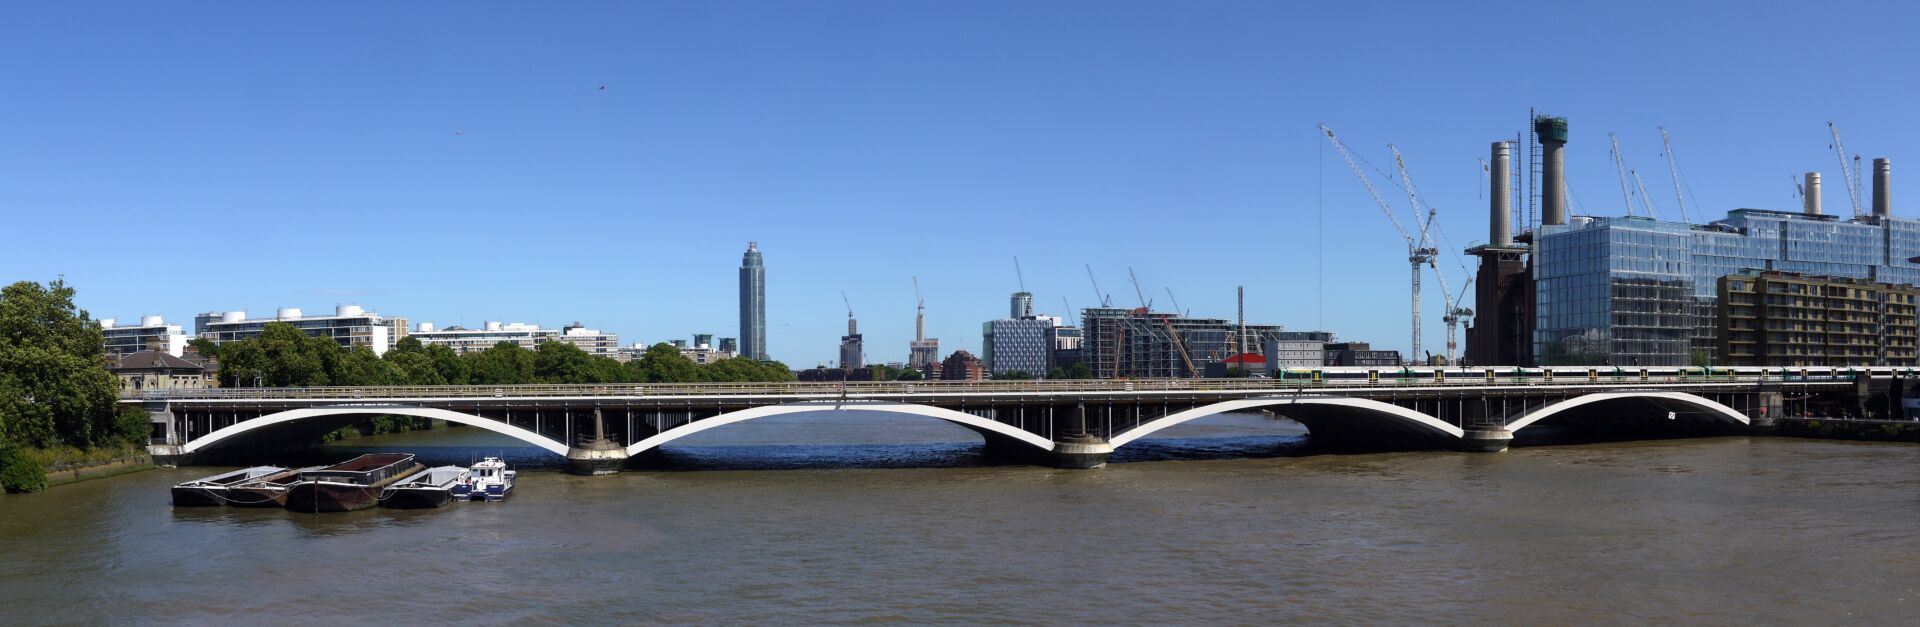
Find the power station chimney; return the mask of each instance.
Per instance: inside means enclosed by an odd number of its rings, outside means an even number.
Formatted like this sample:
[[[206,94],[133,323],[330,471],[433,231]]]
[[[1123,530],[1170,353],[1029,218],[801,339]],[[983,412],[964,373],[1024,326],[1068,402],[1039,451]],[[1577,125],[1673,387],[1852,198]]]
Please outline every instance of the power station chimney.
[[[1872,163],[1873,169],[1873,213],[1876,217],[1885,218],[1891,218],[1890,180],[1890,158],[1875,158]]]
[[[1804,212],[1809,215],[1822,215],[1821,178],[1820,172],[1807,172],[1804,176],[1803,194]]]
[[[1510,247],[1512,243],[1510,184],[1510,167],[1509,163],[1510,145],[1508,141],[1492,142],[1492,161],[1490,175],[1490,230],[1489,245],[1496,247]]]
[[[1565,225],[1567,220],[1564,147],[1568,139],[1568,122],[1566,118],[1541,116],[1535,119],[1535,132],[1542,146],[1543,157],[1542,172],[1542,225]]]

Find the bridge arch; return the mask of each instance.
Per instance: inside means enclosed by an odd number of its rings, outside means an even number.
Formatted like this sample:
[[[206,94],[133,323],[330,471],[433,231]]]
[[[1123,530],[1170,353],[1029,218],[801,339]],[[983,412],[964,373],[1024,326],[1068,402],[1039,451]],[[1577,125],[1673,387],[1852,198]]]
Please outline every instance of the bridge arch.
[[[910,414],[937,418],[958,424],[990,438],[997,436],[1031,445],[1042,451],[1052,451],[1055,443],[1049,438],[994,420],[959,411],[917,404],[882,401],[807,401],[802,402],[747,408],[696,421],[675,427],[646,438],[627,447],[627,455],[632,456],[681,438],[710,429],[740,422],[772,416],[837,410]]]
[[[564,444],[530,430],[511,425],[503,421],[442,409],[394,405],[368,404],[354,404],[310,407],[289,410],[268,414],[219,429],[188,442],[182,448],[182,453],[189,454],[237,436],[260,429],[291,422],[316,418],[349,415],[401,415],[443,420],[493,431],[531,444],[558,455],[565,455],[569,448]]]
[[[1716,401],[1689,393],[1668,391],[1641,390],[1637,391],[1598,392],[1571,398],[1539,408],[1507,424],[1507,431],[1514,432],[1568,410],[1596,403],[1623,400],[1639,400],[1648,401],[1663,407],[1685,407],[1703,411],[1711,416],[1744,425],[1751,424],[1749,418],[1737,410]]]
[[[1157,431],[1203,417],[1226,412],[1274,406],[1296,405],[1301,406],[1336,407],[1357,411],[1364,415],[1385,419],[1393,424],[1404,425],[1435,436],[1464,437],[1461,428],[1424,413],[1387,403],[1368,399],[1324,396],[1288,396],[1284,397],[1264,397],[1224,401],[1168,414],[1110,438],[1108,443],[1117,448]]]

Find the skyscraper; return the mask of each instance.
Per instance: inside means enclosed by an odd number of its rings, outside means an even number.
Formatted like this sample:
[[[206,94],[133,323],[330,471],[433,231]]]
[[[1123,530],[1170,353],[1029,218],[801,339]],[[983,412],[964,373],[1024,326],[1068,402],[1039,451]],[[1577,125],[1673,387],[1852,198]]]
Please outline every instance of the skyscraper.
[[[1010,301],[1010,314],[1009,319],[1024,319],[1034,315],[1033,304],[1033,294],[1025,291],[1012,293]]]
[[[765,272],[761,253],[757,250],[757,242],[749,242],[749,246],[743,256],[743,261],[739,271],[739,296],[741,356],[759,360],[769,359],[766,343]]]

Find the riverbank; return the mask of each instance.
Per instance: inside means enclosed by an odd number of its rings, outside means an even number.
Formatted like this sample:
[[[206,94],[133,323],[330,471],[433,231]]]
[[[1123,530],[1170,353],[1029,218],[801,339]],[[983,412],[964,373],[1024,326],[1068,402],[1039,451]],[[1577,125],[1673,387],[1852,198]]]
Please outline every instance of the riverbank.
[[[1773,435],[1787,437],[1893,442],[1920,443],[1920,422],[1879,420],[1819,418],[1781,418],[1776,421]]]
[[[149,456],[142,454],[105,460],[46,466],[47,484],[50,488],[82,481],[139,472],[155,468]]]

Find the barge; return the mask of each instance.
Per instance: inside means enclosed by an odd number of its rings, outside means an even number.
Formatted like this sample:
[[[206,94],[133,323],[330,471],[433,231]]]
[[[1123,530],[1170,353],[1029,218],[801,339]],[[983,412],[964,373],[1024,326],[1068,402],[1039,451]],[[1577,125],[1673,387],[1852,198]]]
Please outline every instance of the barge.
[[[293,483],[286,492],[285,505],[288,509],[303,512],[330,512],[359,510],[375,506],[384,488],[423,468],[412,454],[382,453],[363,455],[335,465],[301,472],[299,480]]]
[[[227,505],[239,507],[284,507],[287,492],[291,485],[299,480],[302,472],[314,469],[314,467],[299,469],[290,469],[256,478],[245,483],[232,485],[227,491],[226,500]]]
[[[460,466],[443,466],[424,470],[400,480],[384,489],[380,494],[379,503],[382,507],[402,509],[423,509],[444,507],[452,502],[454,486],[465,482],[468,475],[468,469]]]
[[[174,506],[218,506],[226,504],[230,501],[229,491],[235,486],[253,482],[265,477],[286,472],[285,468],[274,466],[256,466],[205,477],[177,484],[171,488],[172,502]]]

